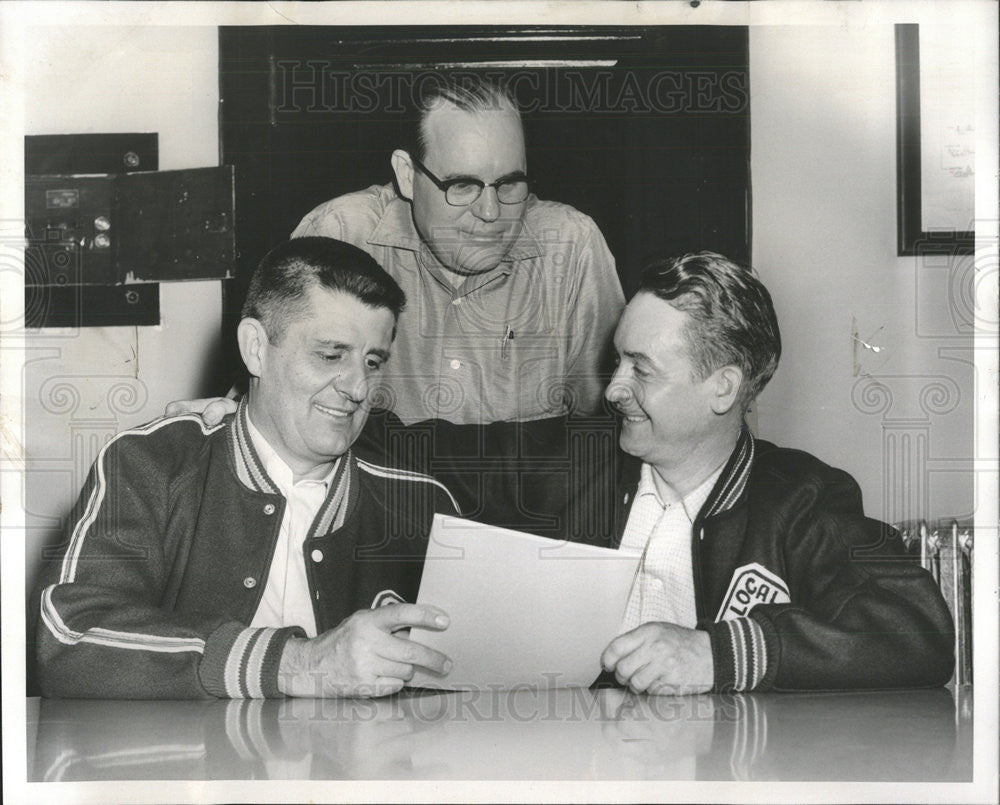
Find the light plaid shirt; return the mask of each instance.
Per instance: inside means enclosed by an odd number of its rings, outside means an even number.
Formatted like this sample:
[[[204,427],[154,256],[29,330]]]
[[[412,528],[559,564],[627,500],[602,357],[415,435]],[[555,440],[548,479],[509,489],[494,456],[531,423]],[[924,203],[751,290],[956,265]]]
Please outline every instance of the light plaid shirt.
[[[693,629],[697,623],[691,547],[693,521],[704,504],[721,473],[724,465],[711,474],[704,482],[681,499],[668,486],[669,500],[661,498],[653,477],[653,467],[644,463],[641,468],[640,481],[622,538],[621,549],[642,552],[643,556],[628,601],[621,629],[622,634],[644,623],[665,621]]]
[[[602,410],[604,383],[602,361],[625,303],[614,260],[599,229],[589,217],[568,206],[530,196],[526,204],[523,227],[511,249],[495,269],[469,277],[457,287],[420,238],[413,223],[410,203],[398,197],[391,184],[351,193],[322,204],[304,217],[291,236],[323,236],[343,240],[367,251],[406,293],[407,305],[399,320],[391,358],[372,397],[376,405],[390,409],[406,424],[439,417],[459,424],[534,420],[568,413],[591,414]]]

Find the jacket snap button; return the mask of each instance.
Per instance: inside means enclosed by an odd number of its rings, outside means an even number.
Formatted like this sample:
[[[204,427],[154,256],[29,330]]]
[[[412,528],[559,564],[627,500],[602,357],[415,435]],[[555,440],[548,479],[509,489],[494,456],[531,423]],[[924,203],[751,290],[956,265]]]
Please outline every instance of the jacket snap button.
[[[248,589],[253,589],[256,585],[256,579],[252,577],[246,577],[243,581],[244,586]]]
[[[311,552],[311,557],[314,562],[318,563],[322,561],[324,556],[321,550],[316,549]]]
[[[275,505],[271,503],[266,503],[263,508],[264,515],[272,515],[276,509]]]

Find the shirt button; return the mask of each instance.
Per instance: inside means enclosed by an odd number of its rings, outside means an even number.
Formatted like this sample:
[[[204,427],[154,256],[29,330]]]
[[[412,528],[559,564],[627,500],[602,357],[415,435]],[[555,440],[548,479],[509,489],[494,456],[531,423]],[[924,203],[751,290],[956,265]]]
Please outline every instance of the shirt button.
[[[316,549],[311,552],[311,557],[314,562],[318,563],[322,561],[324,557],[322,551]]]
[[[263,510],[264,514],[269,516],[273,514],[276,510],[275,504],[270,503],[264,504]]]
[[[243,581],[244,586],[248,589],[253,589],[256,585],[256,579],[252,577],[246,577]]]
[[[461,366],[461,362],[457,359],[452,359],[450,363],[451,368],[455,370],[459,369]]]
[[[453,299],[451,303],[451,304],[456,305],[460,305],[462,302],[462,297],[458,297],[454,299]]]

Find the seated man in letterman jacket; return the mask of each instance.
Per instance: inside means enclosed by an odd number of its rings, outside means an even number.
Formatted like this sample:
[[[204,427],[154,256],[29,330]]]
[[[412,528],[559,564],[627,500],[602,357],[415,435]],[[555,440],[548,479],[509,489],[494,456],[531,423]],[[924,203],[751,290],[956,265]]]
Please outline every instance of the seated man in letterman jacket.
[[[601,656],[604,669],[633,691],[670,694],[710,691],[881,688],[944,685],[953,669],[953,626],[947,607],[930,575],[905,557],[899,536],[887,526],[864,516],[859,487],[849,475],[804,452],[782,448],[753,437],[744,424],[744,412],[772,376],[780,355],[779,329],[769,293],[753,273],[716,254],[705,252],[651,263],[618,325],[614,341],[619,365],[604,395],[622,417],[615,530],[620,546],[643,555],[619,634]]]
[[[327,238],[308,237],[281,244],[264,257],[253,278],[237,333],[241,354],[251,376],[250,389],[236,412],[210,428],[195,414],[170,417],[121,433],[101,451],[86,483],[60,556],[45,569],[39,592],[38,658],[41,689],[46,697],[157,698],[384,695],[399,690],[417,665],[444,674],[451,664],[445,655],[407,640],[406,627],[446,628],[446,614],[407,602],[415,600],[433,513],[458,513],[448,489],[426,475],[397,472],[356,458],[350,449],[368,417],[369,388],[388,359],[405,296],[395,281],[359,248]]]

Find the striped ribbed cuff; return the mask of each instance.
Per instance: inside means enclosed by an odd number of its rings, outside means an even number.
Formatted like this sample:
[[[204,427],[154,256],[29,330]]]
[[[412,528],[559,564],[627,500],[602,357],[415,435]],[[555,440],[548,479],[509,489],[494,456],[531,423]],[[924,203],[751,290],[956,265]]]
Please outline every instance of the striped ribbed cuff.
[[[270,758],[278,760],[297,760],[305,756],[307,748],[297,745],[291,746],[284,739],[286,731],[282,729],[282,722],[288,719],[290,713],[283,702],[258,699],[230,700],[224,709],[225,723],[225,737],[242,762],[259,762],[261,758]]]
[[[236,623],[228,623],[215,630],[206,642],[205,649],[199,668],[199,677],[207,692],[221,698],[272,698],[281,696],[277,681],[281,653],[288,638],[305,635],[299,627],[273,628],[248,628]]]
[[[720,692],[741,691],[750,691],[759,687],[767,674],[768,668],[767,650],[763,629],[753,618],[745,617],[718,622],[709,627],[715,673],[715,690]]]

